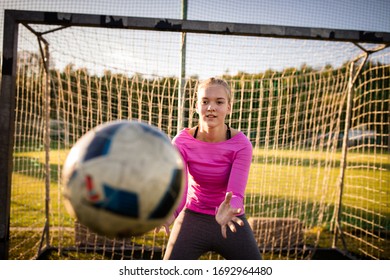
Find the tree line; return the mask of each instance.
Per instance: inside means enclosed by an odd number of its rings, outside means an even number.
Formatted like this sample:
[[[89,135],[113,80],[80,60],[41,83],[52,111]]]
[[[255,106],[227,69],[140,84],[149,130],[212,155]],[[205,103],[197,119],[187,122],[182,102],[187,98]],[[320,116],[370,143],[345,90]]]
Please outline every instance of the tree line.
[[[346,101],[345,97],[348,86],[350,65],[346,63],[337,69],[328,64],[321,70],[303,64],[300,68],[289,68],[279,71],[270,69],[264,72],[255,74],[240,72],[233,75],[221,75],[231,86],[234,93],[234,105],[230,120],[231,125],[240,129],[260,145],[287,145],[293,143],[304,143],[315,137],[334,132],[339,133],[343,131],[345,124]],[[78,137],[97,124],[116,119],[138,119],[158,126],[171,135],[177,133],[178,103],[180,86],[178,77],[156,77],[137,74],[130,76],[125,74],[106,71],[102,74],[91,73],[85,68],[76,68],[71,63],[62,70],[54,69],[49,70],[50,88],[50,118],[54,120],[63,120],[74,137]],[[352,127],[363,125],[368,129],[376,131],[381,138],[377,141],[388,146],[389,125],[390,65],[371,61],[367,61],[354,85],[354,98]],[[19,122],[28,119],[26,115],[43,116],[42,104],[44,104],[45,74],[40,58],[36,54],[23,52],[19,56],[17,106],[23,109],[24,114],[18,114]],[[196,118],[194,109],[198,77],[191,77],[186,80],[182,93],[185,99],[184,112],[185,126],[196,124]],[[20,127],[21,132],[26,132],[29,128],[25,124]]]

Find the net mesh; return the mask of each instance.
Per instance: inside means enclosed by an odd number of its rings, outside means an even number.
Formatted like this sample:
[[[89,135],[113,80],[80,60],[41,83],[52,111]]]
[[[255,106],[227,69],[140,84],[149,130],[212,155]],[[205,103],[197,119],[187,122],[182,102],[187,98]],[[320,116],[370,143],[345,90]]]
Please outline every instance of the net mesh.
[[[336,225],[340,214],[342,236],[349,251],[364,257],[379,259],[389,259],[389,141],[389,69],[390,51],[386,49],[371,54],[367,62],[358,57],[364,52],[359,46],[349,43],[202,34],[187,34],[186,76],[180,90],[180,48],[182,40],[181,33],[133,30],[69,27],[43,36],[49,43],[50,62],[49,89],[46,83],[43,62],[36,36],[24,26],[20,26],[18,44],[17,106],[15,124],[14,167],[12,181],[10,259],[27,259],[36,257],[46,245],[55,249],[49,258],[140,259],[161,259],[168,239],[164,234],[151,232],[141,237],[112,240],[94,234],[71,218],[64,209],[61,179],[62,166],[69,150],[75,141],[94,126],[114,119],[136,119],[158,126],[172,138],[178,131],[179,90],[185,95],[183,117],[185,126],[191,127],[197,124],[195,109],[196,89],[199,80],[211,76],[219,76],[226,79],[234,91],[234,106],[228,121],[231,126],[244,132],[253,144],[254,155],[245,198],[246,212],[265,259],[299,259],[312,257],[318,248],[337,246],[342,247]],[[353,85],[350,128],[348,132],[347,162],[342,187],[338,183],[343,165],[342,142],[345,136],[348,85],[360,66],[364,67]],[[141,4],[133,15],[180,18],[180,4],[172,0],[158,15],[151,12]],[[90,6],[78,5],[77,11],[62,2],[47,6],[34,6],[46,10],[56,10],[94,13]],[[193,18],[211,8],[204,2],[199,11],[190,3],[188,16]],[[46,113],[50,116],[50,149],[45,151]],[[28,9],[33,8],[26,3],[5,1],[7,7]],[[57,27],[34,24],[29,27],[38,32],[45,32]],[[106,7],[113,14],[121,13],[119,4]],[[45,110],[46,91],[50,92],[50,111]],[[201,257],[205,259],[221,258],[216,253],[211,252]],[[46,180],[48,173],[46,158],[49,153],[50,181],[48,186]],[[50,222],[49,234],[45,236],[44,229],[47,218]],[[46,215],[45,204],[49,200],[50,214]],[[363,48],[374,49],[379,46],[365,44]],[[225,20],[221,13],[217,20]]]

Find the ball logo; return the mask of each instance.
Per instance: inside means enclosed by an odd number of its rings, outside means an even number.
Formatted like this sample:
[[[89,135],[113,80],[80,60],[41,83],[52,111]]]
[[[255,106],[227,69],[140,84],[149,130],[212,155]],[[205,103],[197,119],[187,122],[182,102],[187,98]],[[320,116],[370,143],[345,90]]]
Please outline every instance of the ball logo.
[[[85,180],[86,180],[87,198],[90,202],[96,202],[100,200],[100,198],[99,193],[97,193],[94,187],[93,181],[91,177],[90,176],[86,176]]]

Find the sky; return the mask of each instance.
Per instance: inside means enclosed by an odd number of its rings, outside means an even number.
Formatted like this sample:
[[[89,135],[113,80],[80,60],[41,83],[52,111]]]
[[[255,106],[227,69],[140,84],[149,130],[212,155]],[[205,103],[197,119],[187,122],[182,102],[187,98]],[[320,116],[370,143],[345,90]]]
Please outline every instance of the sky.
[[[390,32],[390,0],[296,0],[292,1],[272,0],[188,0],[187,18],[193,20],[216,21],[289,26],[310,27],[386,32]],[[187,51],[186,70],[187,76],[201,76],[220,75],[226,73],[234,74],[238,71],[256,73],[271,69],[279,69],[307,64],[320,67],[329,64],[336,66],[362,53],[357,47],[348,43],[327,43],[315,41],[294,41],[232,36],[189,34],[187,38]],[[48,35],[53,67],[62,68],[69,63],[101,71],[108,69],[120,72],[150,74],[160,76],[179,76],[181,59],[180,52],[181,37],[180,33],[105,30],[99,29],[84,29],[77,32],[66,30]],[[0,0],[0,32],[2,44],[3,16],[4,9],[14,9],[50,11],[164,18],[182,18],[182,0],[114,0],[108,1],[94,0]],[[36,50],[37,46],[29,31],[21,29],[20,48]],[[33,26],[38,29],[47,27]]]

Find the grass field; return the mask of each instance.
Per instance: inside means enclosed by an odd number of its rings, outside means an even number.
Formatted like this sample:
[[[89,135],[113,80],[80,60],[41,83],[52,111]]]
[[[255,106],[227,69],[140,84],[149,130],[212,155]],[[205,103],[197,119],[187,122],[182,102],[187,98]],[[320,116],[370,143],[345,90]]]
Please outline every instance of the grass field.
[[[330,247],[332,238],[331,226],[335,205],[338,199],[337,179],[340,173],[341,152],[330,154],[318,151],[275,151],[256,149],[248,183],[246,201],[246,212],[248,216],[273,217],[284,217],[292,216],[298,218],[306,223],[305,239],[309,242],[317,242],[319,246]],[[359,253],[359,246],[366,242],[371,242],[370,248],[379,247],[381,258],[390,259],[390,246],[387,234],[390,230],[390,211],[388,202],[390,191],[390,159],[388,155],[349,153],[348,158],[348,168],[346,172],[345,185],[343,196],[343,221],[346,220],[346,225],[358,223],[361,228],[368,233],[378,234],[378,231],[386,233],[384,238],[365,240],[361,233],[353,232],[353,238],[348,238],[349,250]],[[14,167],[11,204],[11,245],[10,258],[32,258],[36,253],[45,221],[45,202],[46,198],[44,182],[44,151],[20,152],[14,154]],[[74,221],[64,209],[59,175],[68,150],[51,150],[50,157],[51,178],[50,189],[50,224],[54,230],[51,233],[51,244],[61,246],[74,244]],[[160,246],[166,241],[162,234],[152,237],[135,241],[133,242]],[[72,229],[67,231],[55,230],[59,228]],[[272,256],[269,258],[282,258],[282,256]]]

